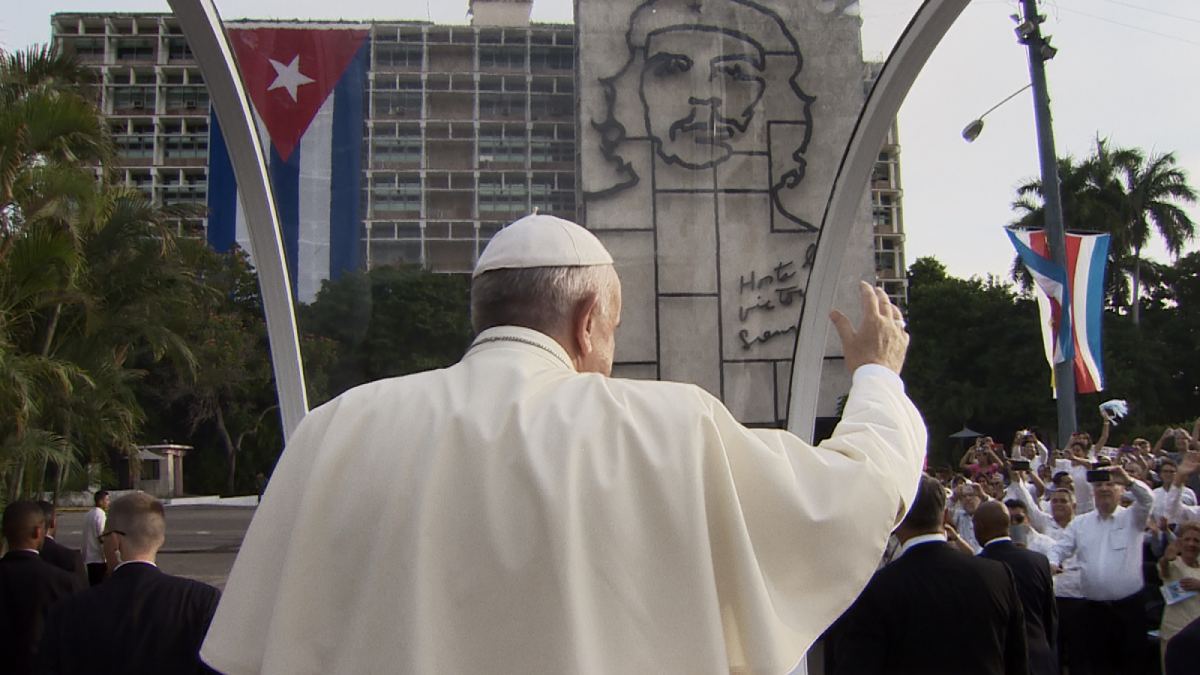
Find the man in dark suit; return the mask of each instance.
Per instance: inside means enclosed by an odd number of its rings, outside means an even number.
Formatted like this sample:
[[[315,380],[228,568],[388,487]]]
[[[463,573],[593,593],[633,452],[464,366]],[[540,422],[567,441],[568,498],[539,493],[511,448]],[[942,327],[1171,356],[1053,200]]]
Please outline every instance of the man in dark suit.
[[[10,551],[0,560],[0,658],[4,659],[4,672],[18,674],[31,673],[42,632],[45,613],[50,606],[84,587],[83,580],[44,562],[38,552],[45,535],[44,515],[39,505],[32,501],[17,501],[8,505],[3,512],[2,528]]]
[[[1057,610],[1054,594],[1053,575],[1046,556],[1015,545],[1010,535],[1011,519],[1005,504],[995,500],[980,506],[974,514],[974,529],[979,542],[984,547],[979,556],[1006,564],[1012,572],[1023,608],[1030,674],[1035,675],[1054,675],[1059,672],[1056,655]]]
[[[42,559],[48,563],[79,577],[85,584],[87,581],[87,575],[81,552],[58,543],[55,538],[57,526],[56,509],[52,503],[44,500],[37,502],[44,514],[46,530],[46,534],[40,551]]]
[[[1164,671],[1166,675],[1194,675],[1197,666],[1200,662],[1200,619],[1195,619],[1168,641],[1166,649],[1164,665]]]
[[[978,675],[1025,675],[1028,671],[1023,612],[1012,574],[1004,564],[971,556],[948,546],[944,529],[945,493],[936,479],[922,475],[912,508],[894,533],[901,542],[897,558],[877,572],[845,616],[845,628],[835,646],[835,667],[840,675],[868,675],[875,673],[927,675],[972,673]]]
[[[162,502],[140,491],[123,496],[112,503],[102,538],[106,557],[121,561],[104,582],[56,606],[49,614],[41,653],[42,672],[54,674],[212,673],[199,659],[199,649],[219,601],[219,591],[210,585],[162,573],[155,564],[156,554],[165,541],[165,520]]]

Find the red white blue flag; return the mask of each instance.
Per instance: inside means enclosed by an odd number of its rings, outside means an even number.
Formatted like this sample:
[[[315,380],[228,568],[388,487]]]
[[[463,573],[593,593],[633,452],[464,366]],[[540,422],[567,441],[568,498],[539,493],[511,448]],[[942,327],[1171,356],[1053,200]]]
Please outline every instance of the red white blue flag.
[[[267,153],[271,182],[281,223],[283,242],[293,287],[300,302],[312,302],[323,281],[359,267],[361,154],[364,118],[364,96],[369,58],[369,31],[364,27],[286,27],[269,24],[244,24],[227,30]],[[227,250],[235,243],[251,250],[227,148],[215,115],[210,115],[208,240],[216,250]]]
[[[1050,364],[1072,361],[1077,393],[1092,393],[1105,389],[1102,361],[1101,324],[1103,314],[1104,280],[1110,236],[1106,234],[1088,235],[1066,233],[1066,268],[1055,264],[1050,255],[1044,231],[1008,229],[1007,233],[1024,265],[1034,278],[1047,359]]]

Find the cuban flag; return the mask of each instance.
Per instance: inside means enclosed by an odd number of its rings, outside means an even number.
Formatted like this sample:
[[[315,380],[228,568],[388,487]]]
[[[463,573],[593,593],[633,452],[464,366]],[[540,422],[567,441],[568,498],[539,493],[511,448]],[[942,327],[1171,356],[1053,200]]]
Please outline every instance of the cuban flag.
[[[361,159],[364,119],[364,94],[369,61],[369,30],[362,26],[350,27],[294,28],[268,24],[244,24],[227,32],[236,57],[268,158],[270,178],[280,220],[289,273],[297,300],[311,303],[323,281],[359,267]],[[236,244],[250,252],[248,233],[227,148],[214,113],[210,120],[208,209],[208,241],[215,250],[226,251]]]
[[[1033,277],[1037,288],[1036,297],[1042,322],[1044,348],[1050,365],[1067,361],[1072,362],[1077,393],[1093,393],[1105,389],[1102,362],[1101,324],[1103,312],[1104,280],[1110,236],[1106,234],[1090,235],[1066,234],[1066,268],[1055,264],[1050,255],[1044,231],[1008,229],[1007,233],[1024,265]]]

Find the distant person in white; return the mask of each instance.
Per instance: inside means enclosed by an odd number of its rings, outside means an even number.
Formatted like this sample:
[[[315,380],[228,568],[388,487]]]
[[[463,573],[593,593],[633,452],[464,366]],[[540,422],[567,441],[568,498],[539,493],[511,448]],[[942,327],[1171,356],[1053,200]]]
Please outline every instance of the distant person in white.
[[[93,495],[94,507],[85,514],[82,532],[82,552],[90,586],[94,586],[102,582],[107,573],[107,564],[99,537],[105,530],[107,512],[110,502],[109,492],[105,490],[100,490]]]
[[[1092,647],[1072,656],[1072,673],[1112,672],[1117,673],[1139,672],[1146,632],[1144,607],[1140,592],[1143,585],[1143,534],[1153,502],[1151,490],[1142,482],[1132,478],[1118,465],[1106,467],[1112,480],[1092,483],[1095,509],[1072,520],[1050,554],[1050,562],[1057,565],[1074,555],[1081,570],[1081,590],[1087,602],[1086,631],[1094,641]],[[1133,501],[1129,508],[1118,505],[1126,488],[1132,493]],[[1085,662],[1075,663],[1076,655]]]
[[[479,335],[458,365],[357,387],[307,415],[276,468],[238,556],[200,656],[211,666],[230,675],[249,673],[781,673],[790,671],[826,627],[850,605],[875,570],[886,540],[913,498],[925,453],[926,431],[898,376],[908,344],[901,317],[884,293],[862,284],[862,322],[857,330],[840,311],[832,315],[854,381],[834,436],[815,447],[782,430],[746,429],[718,400],[695,385],[609,378],[622,299],[612,258],[593,234],[566,220],[534,214],[498,232],[479,259],[472,286],[472,320]]]

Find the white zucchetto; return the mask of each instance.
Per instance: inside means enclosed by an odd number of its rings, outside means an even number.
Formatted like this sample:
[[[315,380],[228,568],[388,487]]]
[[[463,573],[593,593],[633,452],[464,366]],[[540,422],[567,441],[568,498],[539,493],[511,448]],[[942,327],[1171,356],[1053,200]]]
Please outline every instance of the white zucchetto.
[[[480,256],[472,277],[491,270],[504,269],[546,267],[577,267],[613,264],[613,259],[598,238],[586,229],[574,223],[554,216],[534,214],[517,220],[494,235]]]

